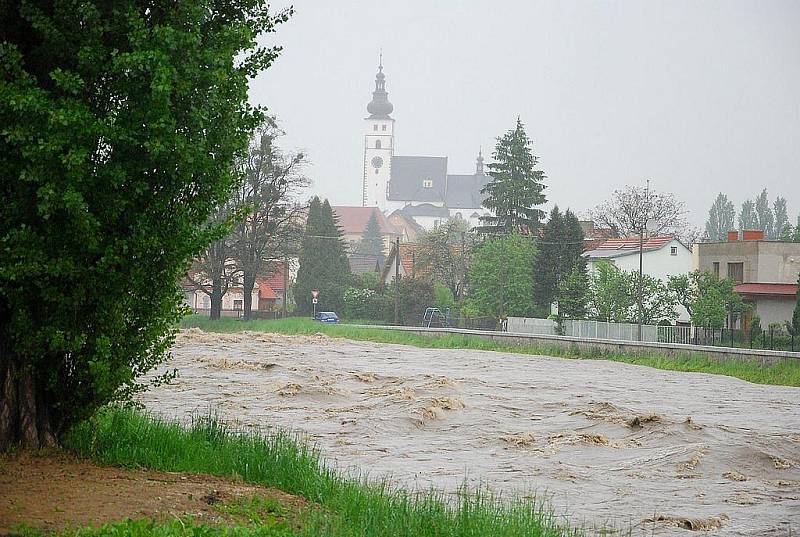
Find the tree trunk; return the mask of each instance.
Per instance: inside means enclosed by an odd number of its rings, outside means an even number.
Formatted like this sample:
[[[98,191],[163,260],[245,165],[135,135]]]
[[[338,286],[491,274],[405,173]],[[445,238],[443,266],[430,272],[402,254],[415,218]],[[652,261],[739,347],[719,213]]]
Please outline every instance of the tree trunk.
[[[57,445],[46,395],[44,391],[31,372],[19,366],[16,359],[4,349],[0,353],[3,357],[0,361],[0,388],[2,397],[0,399],[0,453],[17,448],[37,450]]]
[[[211,320],[219,320],[221,316],[223,294],[222,291],[222,279],[218,277],[214,277],[212,280],[211,300],[210,317]]]
[[[244,271],[243,278],[243,319],[249,321],[252,317],[252,292],[254,288],[255,280],[255,274],[248,271]]]

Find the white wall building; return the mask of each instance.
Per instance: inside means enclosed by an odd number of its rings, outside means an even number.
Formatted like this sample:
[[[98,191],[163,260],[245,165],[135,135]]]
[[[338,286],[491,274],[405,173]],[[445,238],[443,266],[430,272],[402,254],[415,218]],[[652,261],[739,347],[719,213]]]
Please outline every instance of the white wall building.
[[[395,120],[390,116],[394,106],[389,102],[385,84],[386,78],[379,64],[372,101],[366,107],[370,115],[365,120],[364,150],[362,189],[362,205],[366,207],[377,207],[387,215],[399,210],[415,214],[407,214],[426,229],[430,229],[458,214],[472,226],[478,225],[480,216],[492,214],[482,206],[485,196],[480,191],[492,178],[485,173],[482,152],[477,156],[475,173],[462,175],[447,174],[447,157],[417,156],[403,156],[395,154]],[[419,206],[425,206],[415,210]]]
[[[688,273],[692,271],[694,263],[691,250],[672,235],[645,237],[642,247],[642,269],[643,273],[667,283],[669,277]],[[583,254],[587,261],[587,267],[590,274],[594,274],[598,262],[606,260],[622,270],[639,272],[639,237],[607,239],[596,248]],[[679,306],[675,309],[678,314],[678,321],[685,322],[689,321],[688,313],[683,306]]]

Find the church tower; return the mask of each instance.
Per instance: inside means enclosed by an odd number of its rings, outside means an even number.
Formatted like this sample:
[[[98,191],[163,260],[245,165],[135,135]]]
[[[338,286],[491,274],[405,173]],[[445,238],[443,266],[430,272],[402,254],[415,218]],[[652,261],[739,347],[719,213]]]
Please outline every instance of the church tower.
[[[391,176],[391,162],[394,151],[394,119],[390,117],[393,107],[388,98],[388,94],[385,88],[385,76],[382,71],[382,60],[376,75],[374,96],[366,108],[370,115],[365,119],[366,129],[364,140],[364,160],[362,192],[362,206],[378,206],[381,211],[386,211],[388,187]]]

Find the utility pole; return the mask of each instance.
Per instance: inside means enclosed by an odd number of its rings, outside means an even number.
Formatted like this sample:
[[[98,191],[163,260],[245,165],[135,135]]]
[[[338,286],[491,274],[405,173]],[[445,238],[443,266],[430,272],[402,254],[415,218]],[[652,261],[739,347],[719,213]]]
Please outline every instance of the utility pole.
[[[395,293],[394,316],[394,324],[397,325],[399,324],[399,310],[400,288],[399,274],[400,260],[400,250],[399,252],[400,242],[399,237],[397,237],[395,244]]]
[[[650,211],[649,192],[649,180],[648,178],[646,189],[644,205],[644,215],[640,226],[639,235],[639,262],[638,285],[638,304],[637,327],[637,337],[638,341],[642,341],[643,309],[643,237],[645,232]]]

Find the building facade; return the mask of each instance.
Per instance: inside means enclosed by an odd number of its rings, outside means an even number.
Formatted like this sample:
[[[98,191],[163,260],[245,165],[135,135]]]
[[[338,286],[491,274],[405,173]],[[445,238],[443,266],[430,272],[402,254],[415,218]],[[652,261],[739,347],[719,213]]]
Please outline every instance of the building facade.
[[[753,305],[753,311],[748,315],[759,315],[762,327],[790,320],[796,303],[797,281],[800,274],[800,243],[765,241],[763,231],[745,230],[741,235],[736,231],[729,232],[728,242],[699,243],[694,246],[695,269],[710,272],[720,277],[730,278],[734,282],[736,291],[748,302]],[[748,317],[744,317],[747,326]]]
[[[476,161],[475,172],[471,174],[448,174],[447,156],[404,156],[395,154],[395,120],[391,116],[393,105],[389,102],[386,87],[386,77],[379,64],[372,99],[367,106],[369,116],[365,118],[365,128],[363,152],[362,205],[366,207],[377,207],[386,215],[399,211],[403,211],[425,229],[431,229],[450,218],[461,217],[472,226],[480,224],[480,217],[491,214],[482,204],[486,196],[480,192],[492,178],[485,173],[483,156],[480,150]]]

